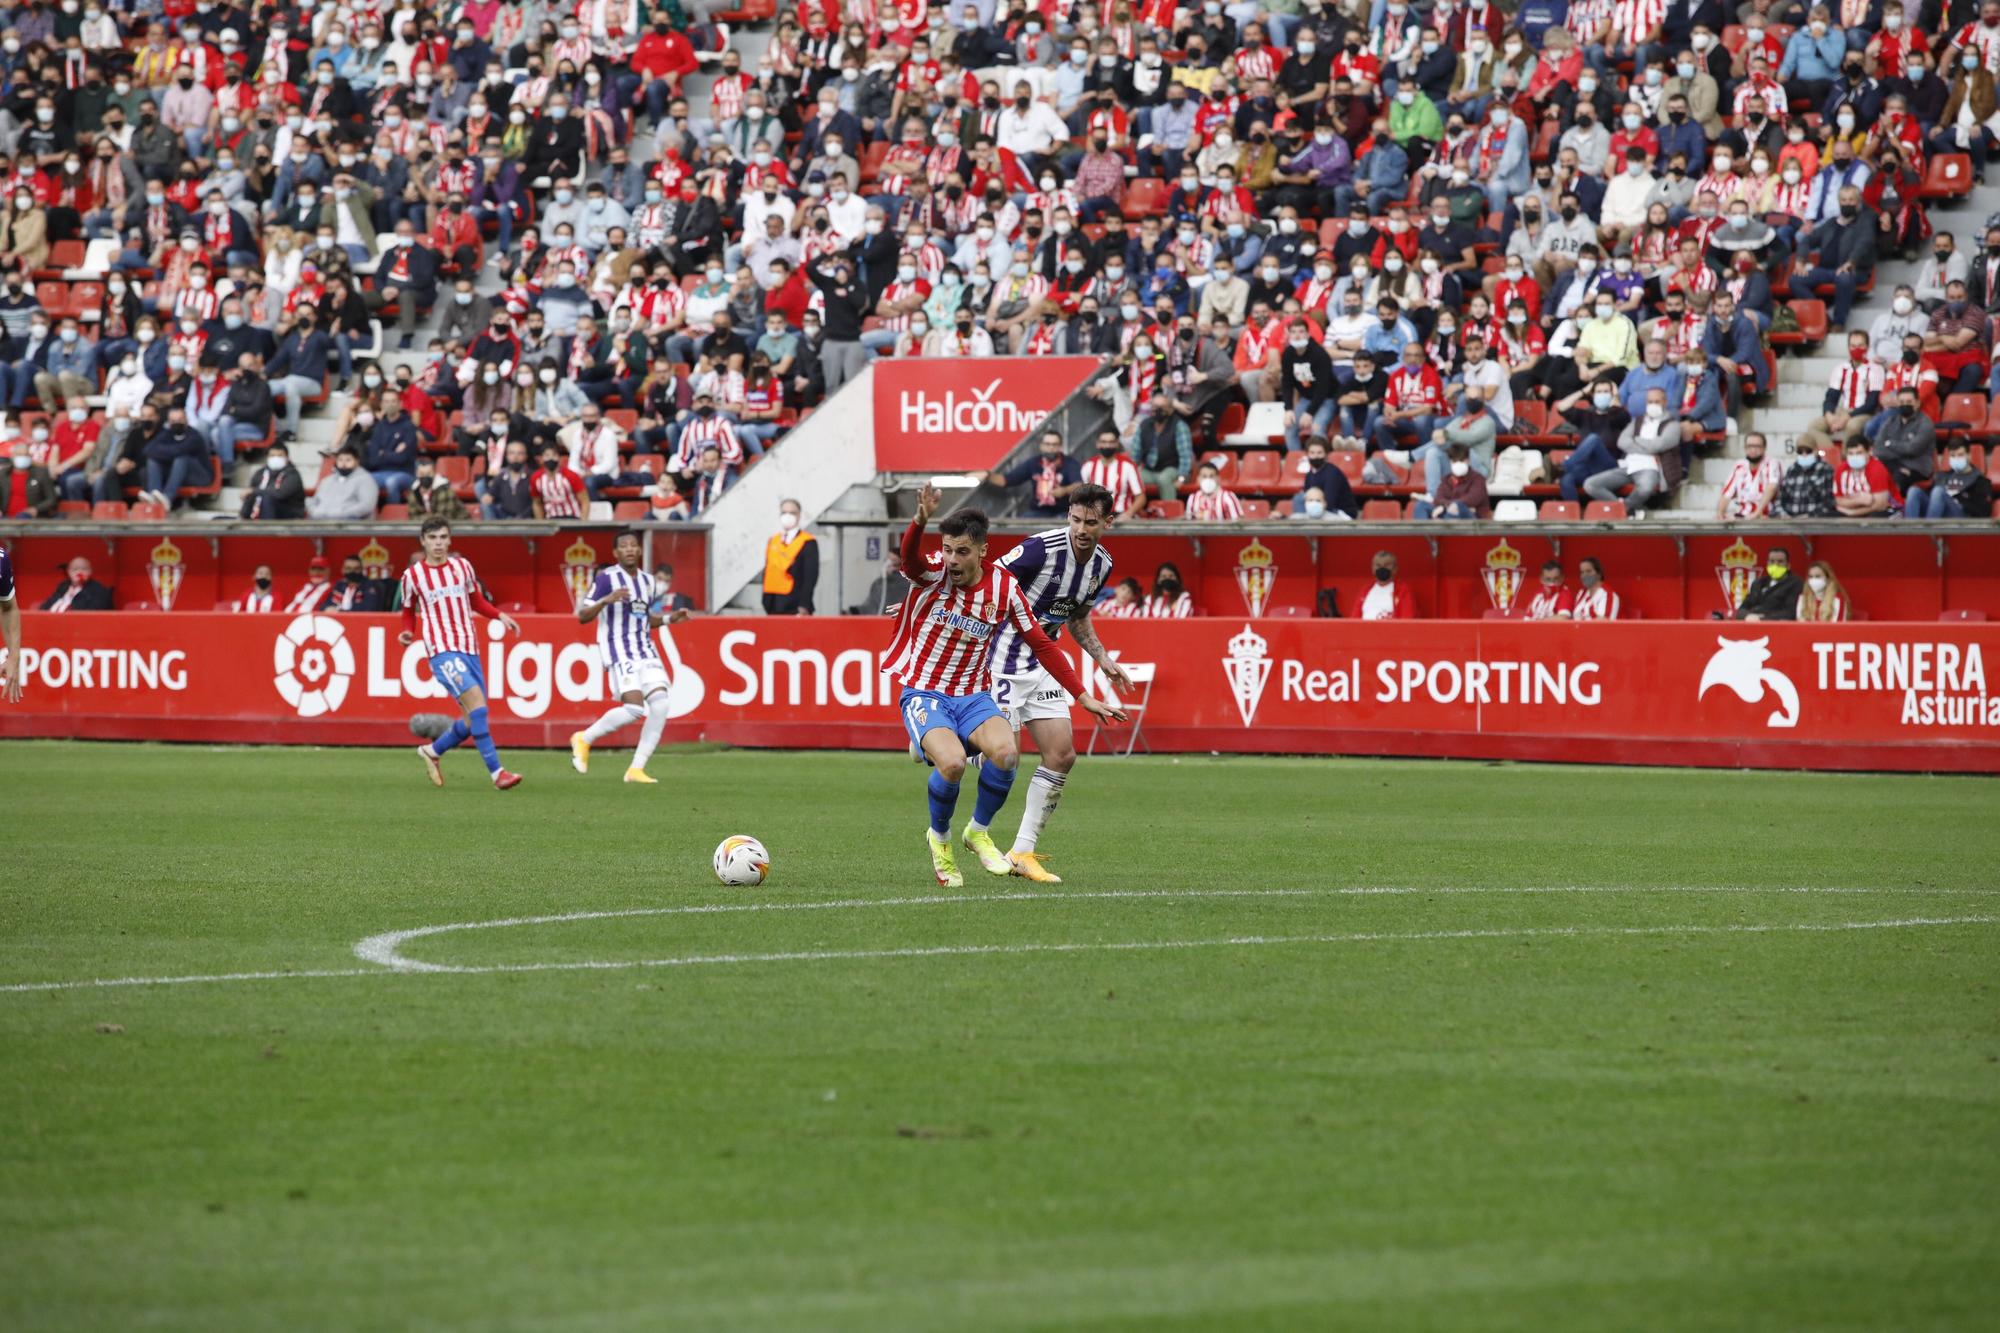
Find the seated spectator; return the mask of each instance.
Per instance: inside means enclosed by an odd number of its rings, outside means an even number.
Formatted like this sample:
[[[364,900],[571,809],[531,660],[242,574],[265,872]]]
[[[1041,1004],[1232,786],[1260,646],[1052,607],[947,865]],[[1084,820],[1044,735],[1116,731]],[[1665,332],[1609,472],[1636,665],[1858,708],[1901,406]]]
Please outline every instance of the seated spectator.
[[[1242,503],[1233,493],[1221,487],[1218,468],[1212,461],[1204,460],[1197,467],[1195,492],[1187,499],[1185,514],[1190,521],[1235,521],[1243,516]]]
[[[57,512],[59,497],[57,485],[45,465],[34,460],[28,437],[16,436],[11,442],[11,454],[0,458],[0,517],[16,519],[48,518]]]
[[[1553,404],[1567,425],[1580,436],[1578,446],[1564,462],[1560,478],[1560,493],[1565,500],[1575,502],[1581,500],[1581,488],[1586,481],[1618,466],[1618,461],[1611,451],[1611,444],[1621,438],[1632,420],[1617,400],[1615,388],[1606,382],[1585,387]]]
[[[1372,563],[1374,581],[1361,601],[1359,618],[1365,621],[1414,618],[1416,614],[1413,595],[1396,581],[1398,562],[1393,552],[1384,550],[1375,553]]]
[[[1681,422],[1668,414],[1664,389],[1648,389],[1642,416],[1626,425],[1617,442],[1621,456],[1615,468],[1607,469],[1585,479],[1582,490],[1589,499],[1604,501],[1617,499],[1629,481],[1632,490],[1627,498],[1628,511],[1635,515],[1660,495],[1671,494],[1681,481]]]
[[[1301,490],[1319,490],[1329,513],[1352,519],[1358,516],[1358,504],[1346,474],[1331,461],[1328,442],[1322,438],[1316,437],[1307,441],[1304,460],[1299,465],[1288,462],[1287,466],[1299,466],[1301,470]]]
[[[1928,490],[1912,491],[1906,496],[1905,514],[1912,519],[1986,519],[1992,517],[1993,491],[1988,477],[1972,468],[1969,444],[1962,438],[1955,438],[1946,447],[1946,470],[1936,476]]]
[[[65,581],[39,605],[39,610],[58,613],[74,611],[107,611],[113,609],[113,595],[110,587],[94,579],[92,563],[80,555],[67,562]]]
[[[535,477],[533,484],[533,518],[538,519],[578,519],[585,516],[589,502],[584,480],[566,465],[567,450],[558,442],[552,439],[542,445],[540,452],[541,470]]]
[[[1150,618],[1189,618],[1195,614],[1194,604],[1190,595],[1185,589],[1178,568],[1171,563],[1162,563],[1156,570],[1151,594],[1146,601],[1145,617]]]
[[[47,347],[41,370],[34,377],[36,392],[45,410],[52,411],[60,404],[80,401],[97,390],[97,348],[95,343],[81,334],[78,320],[72,315],[61,320],[57,341]]]
[[[1438,495],[1452,449],[1462,449],[1469,468],[1481,478],[1480,493],[1484,496],[1484,479],[1490,477],[1497,430],[1494,414],[1487,410],[1483,389],[1468,388],[1462,397],[1460,413],[1432,432],[1430,441],[1412,453],[1412,464],[1421,462],[1424,469],[1424,486],[1427,494]]]
[[[1574,593],[1564,582],[1564,572],[1560,561],[1551,559],[1541,566],[1538,589],[1527,602],[1526,618],[1532,620],[1571,620],[1574,614]]]
[[[273,589],[273,570],[269,564],[259,564],[253,572],[253,587],[234,603],[231,610],[240,613],[271,613],[277,609]]]
[[[1621,603],[1619,596],[1609,590],[1604,581],[1604,571],[1601,561],[1595,557],[1583,557],[1578,564],[1580,589],[1573,600],[1572,618],[1578,622],[1616,620],[1620,617]]]
[[[283,445],[274,445],[267,454],[263,464],[250,480],[240,510],[240,517],[247,519],[292,519],[305,517],[305,495],[303,481],[297,469],[291,465],[287,448]]]
[[[1835,471],[1817,451],[1798,449],[1780,479],[1777,497],[1770,510],[1771,516],[1779,518],[1823,518],[1838,514],[1834,495]]]
[[[290,599],[284,608],[284,613],[290,615],[323,609],[332,594],[331,565],[326,556],[316,554],[308,561],[306,581]]]
[[[1733,618],[1741,621],[1792,620],[1796,617],[1803,583],[1791,569],[1788,549],[1774,546],[1768,553],[1765,568],[1759,572],[1733,613]]]
[[[1809,565],[1804,589],[1800,594],[1795,618],[1802,622],[1832,623],[1843,622],[1850,618],[1848,597],[1826,561],[1816,560]]]
[[[1877,220],[1873,213],[1863,217],[1861,190],[1851,185],[1838,189],[1838,214],[1820,223],[1802,241],[1798,266],[1789,282],[1792,299],[1817,299],[1817,288],[1830,283],[1835,289],[1828,322],[1829,332],[1844,332],[1858,288],[1872,277],[1877,259]]]
[[[207,485],[213,478],[213,460],[206,441],[188,423],[185,408],[178,401],[169,407],[166,421],[144,444],[142,452],[145,463],[145,495],[170,510],[179,507],[181,487]]]
[[[465,505],[458,497],[451,483],[438,476],[435,458],[427,454],[418,454],[414,462],[414,477],[406,496],[410,519],[415,520],[435,515],[455,522],[469,517]]]
[[[1767,442],[1763,433],[1751,432],[1745,436],[1743,444],[1744,457],[1735,462],[1718,498],[1716,517],[1726,521],[1757,519],[1767,515],[1776,497],[1783,471],[1776,459],[1767,456]]]
[[[353,446],[343,444],[336,453],[334,470],[321,480],[306,506],[308,516],[329,521],[362,521],[374,517],[380,497],[380,489],[374,478],[361,468],[360,454]]]
[[[401,503],[415,476],[419,442],[415,424],[404,412],[399,397],[393,393],[384,393],[379,411],[369,428],[362,455],[362,465],[376,482],[384,503]]]
[[[1093,610],[1093,615],[1115,618],[1143,618],[1147,613],[1145,595],[1137,578],[1128,577],[1121,580]]]
[[[1107,427],[1098,432],[1096,443],[1096,456],[1082,463],[1079,470],[1080,479],[1086,484],[1101,486],[1112,494],[1113,518],[1127,514],[1142,504],[1145,497],[1144,488],[1136,461],[1124,452],[1117,429]]]
[[[528,520],[536,517],[535,476],[528,463],[528,446],[524,440],[512,439],[505,442],[503,462],[499,468],[489,470],[479,482],[477,494],[484,518],[491,520]]]
[[[1991,343],[1990,326],[1986,312],[1969,300],[1967,284],[1961,280],[1948,284],[1946,299],[1920,331],[1923,336],[1924,365],[1938,373],[1939,393],[1980,392],[1987,386]]]
[[[1916,487],[1928,486],[1935,469],[1937,442],[1935,423],[1919,411],[1917,389],[1905,387],[1897,392],[1896,417],[1878,434],[1873,447],[1873,461],[1886,472],[1890,490],[1896,494],[1906,494]],[[1865,458],[1868,453],[1867,441],[1850,438],[1847,444],[1860,446]]]
[[[1413,501],[1411,513],[1412,519],[1484,519],[1492,517],[1485,477],[1472,467],[1467,446],[1461,442],[1453,442],[1448,449],[1449,473],[1437,487]]]
[[[382,590],[375,581],[368,578],[362,561],[355,555],[348,555],[343,559],[340,579],[330,587],[328,596],[321,609],[345,613],[372,613],[389,609]]]

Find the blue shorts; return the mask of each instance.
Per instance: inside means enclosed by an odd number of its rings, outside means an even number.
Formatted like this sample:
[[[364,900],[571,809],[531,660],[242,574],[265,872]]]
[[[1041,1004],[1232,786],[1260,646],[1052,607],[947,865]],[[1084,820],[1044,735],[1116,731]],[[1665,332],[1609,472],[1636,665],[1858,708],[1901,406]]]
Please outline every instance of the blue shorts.
[[[485,684],[481,664],[476,656],[455,652],[445,652],[432,655],[429,662],[433,676],[453,699],[458,699],[470,689],[478,687],[484,694]]]
[[[969,754],[975,750],[971,740],[973,732],[989,719],[1006,719],[1004,714],[989,692],[963,696],[946,695],[940,692],[905,688],[899,697],[899,709],[912,743],[921,754],[923,750],[923,737],[930,730],[940,728],[951,730],[961,741]]]

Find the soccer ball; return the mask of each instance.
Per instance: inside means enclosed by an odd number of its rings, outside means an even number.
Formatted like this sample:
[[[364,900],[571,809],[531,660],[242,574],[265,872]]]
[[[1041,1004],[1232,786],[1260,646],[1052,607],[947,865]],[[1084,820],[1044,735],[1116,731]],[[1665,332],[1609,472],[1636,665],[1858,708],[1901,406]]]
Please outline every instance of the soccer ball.
[[[762,884],[768,873],[770,862],[769,854],[757,839],[744,835],[731,835],[719,844],[713,856],[713,868],[720,881],[726,885],[747,887]]]

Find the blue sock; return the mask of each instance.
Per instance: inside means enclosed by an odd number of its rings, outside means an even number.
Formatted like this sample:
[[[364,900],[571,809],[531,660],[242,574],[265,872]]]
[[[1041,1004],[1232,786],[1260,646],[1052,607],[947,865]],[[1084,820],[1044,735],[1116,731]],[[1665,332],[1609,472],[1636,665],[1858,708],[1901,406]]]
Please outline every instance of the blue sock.
[[[499,773],[501,766],[498,750],[490,735],[487,708],[482,706],[469,711],[470,733],[490,773]]]
[[[455,719],[447,731],[431,743],[433,753],[440,756],[463,742],[472,734],[464,719]]]
[[[1002,768],[990,761],[981,765],[972,824],[981,828],[987,827],[1004,804],[1014,782],[1015,768]]]
[[[948,833],[959,795],[960,783],[945,781],[938,772],[933,771],[929,777],[928,788],[931,829],[940,834]]]

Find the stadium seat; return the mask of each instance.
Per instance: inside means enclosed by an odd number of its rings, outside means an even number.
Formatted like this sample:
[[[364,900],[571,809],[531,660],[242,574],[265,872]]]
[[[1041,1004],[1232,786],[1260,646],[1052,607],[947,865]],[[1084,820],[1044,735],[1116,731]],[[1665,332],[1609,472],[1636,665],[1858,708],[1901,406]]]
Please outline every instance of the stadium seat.
[[[1970,156],[1964,153],[1942,153],[1931,158],[1916,196],[1921,199],[1955,199],[1964,197],[1970,190],[1972,183],[1972,164]]]
[[[632,522],[647,519],[651,509],[650,500],[623,500],[615,503],[613,513],[614,520],[620,522]]]
[[[1987,395],[1983,393],[1952,393],[1944,399],[1937,421],[1937,433],[1941,435],[1962,436],[1984,431],[1989,414]]]
[[[37,301],[52,318],[59,319],[70,313],[70,289],[67,283],[56,280],[37,282],[35,292]]]
[[[470,460],[462,456],[446,456],[437,459],[437,473],[440,478],[450,483],[455,494],[462,501],[468,501],[474,498],[470,464]]]
[[[1234,487],[1238,473],[1238,465],[1237,456],[1233,453],[1223,451],[1209,450],[1201,453],[1198,463],[1213,463],[1218,471],[1218,480],[1225,489]]]
[[[65,500],[58,503],[57,515],[58,519],[81,518],[90,518],[92,507],[89,501],[71,501]]]
[[[1404,508],[1400,501],[1389,499],[1368,500],[1362,507],[1361,516],[1362,521],[1371,522],[1400,521],[1404,518]]]
[[[1241,432],[1247,419],[1248,411],[1243,403],[1231,403],[1223,409],[1215,424],[1215,440],[1218,444],[1226,442],[1233,436]]]
[[[1280,500],[1270,506],[1270,516],[1275,519],[1289,519],[1294,511],[1292,502],[1288,500]],[[1246,518],[1249,517],[1246,504]]]
[[[35,277],[60,278],[65,271],[81,267],[87,258],[87,246],[83,240],[72,240],[55,241],[50,247],[50,252],[44,266],[36,271]]]
[[[1236,489],[1259,492],[1281,491],[1285,486],[1285,470],[1283,466],[1283,455],[1275,450],[1253,450],[1244,454],[1238,467],[1235,485]]]
[[[1943,611],[1939,617],[1939,622],[1970,623],[1982,623],[1987,621],[1988,617],[1985,611],[1976,609],[1957,609]]]
[[[163,521],[168,517],[169,511],[166,506],[151,500],[140,500],[131,504],[127,516],[132,521],[156,522]]]
[[[1547,500],[1540,503],[1539,518],[1541,522],[1570,522],[1579,521],[1581,517],[1580,505],[1576,502],[1563,500]]]
[[[1352,486],[1360,484],[1365,464],[1365,458],[1361,451],[1353,450],[1339,450],[1329,453],[1329,461],[1340,470]]]
[[[1147,519],[1164,520],[1180,519],[1184,516],[1185,508],[1184,503],[1176,499],[1162,499],[1149,503],[1141,516]]]
[[[1242,501],[1242,518],[1246,521],[1261,521],[1269,519],[1271,515],[1271,505],[1267,500],[1253,498]]]
[[[409,506],[405,504],[383,504],[379,509],[376,516],[379,522],[407,522],[410,516]]]
[[[1172,188],[1165,180],[1155,177],[1139,177],[1128,182],[1125,190],[1122,211],[1126,219],[1135,221],[1148,217],[1164,216]]]
[[[1828,334],[1828,321],[1826,305],[1822,300],[1789,300],[1788,305],[1796,317],[1799,327],[1797,331],[1769,335],[1771,343],[1780,346],[1799,346],[1824,342]]]
[[[891,145],[887,139],[878,139],[868,144],[859,161],[860,183],[864,188],[875,182],[879,178],[880,169],[886,158]]]
[[[1628,516],[1628,510],[1623,500],[1594,500],[1587,505],[1583,513],[1583,520],[1587,522],[1599,522],[1625,520]]]

